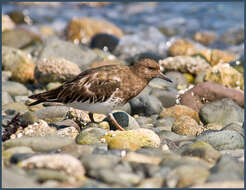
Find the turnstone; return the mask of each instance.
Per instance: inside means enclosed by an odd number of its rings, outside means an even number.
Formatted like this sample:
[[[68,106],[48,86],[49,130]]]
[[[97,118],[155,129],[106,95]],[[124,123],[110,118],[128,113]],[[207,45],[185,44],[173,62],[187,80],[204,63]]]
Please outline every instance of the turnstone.
[[[64,83],[59,87],[43,93],[32,95],[29,98],[38,100],[28,105],[30,106],[45,102],[59,102],[64,104],[67,106],[82,110],[89,111],[89,116],[91,121],[94,122],[93,113],[99,113],[108,114],[115,126],[122,130],[124,130],[113,117],[111,111],[123,105],[136,96],[142,91],[153,78],[160,78],[172,82],[171,80],[161,73],[159,64],[153,60],[149,59],[142,59],[130,66],[114,65],[110,65],[89,69],[81,73],[75,78]]]

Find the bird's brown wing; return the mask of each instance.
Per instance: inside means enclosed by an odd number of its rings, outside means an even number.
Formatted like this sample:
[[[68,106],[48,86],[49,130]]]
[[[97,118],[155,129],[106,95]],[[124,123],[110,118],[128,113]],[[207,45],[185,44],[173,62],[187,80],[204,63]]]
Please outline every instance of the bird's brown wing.
[[[55,89],[42,93],[33,95],[28,98],[34,99],[38,100],[37,101],[30,104],[29,106],[35,105],[44,102],[52,102],[71,103],[75,101],[81,102],[85,102],[88,101],[91,103],[103,102],[109,99],[112,94],[120,87],[120,82],[116,80],[112,80],[94,77],[92,76],[97,76],[90,73],[82,73],[82,75],[80,75],[76,78],[63,84],[63,85]]]
[[[109,99],[112,94],[120,87],[120,85],[119,81],[115,80],[103,79],[97,78],[93,78],[89,76],[87,76],[73,82],[64,84],[62,89],[61,89],[57,95],[57,99],[59,102],[66,103],[71,103],[75,101],[80,102],[84,102],[89,101],[89,103],[92,103],[103,102]]]

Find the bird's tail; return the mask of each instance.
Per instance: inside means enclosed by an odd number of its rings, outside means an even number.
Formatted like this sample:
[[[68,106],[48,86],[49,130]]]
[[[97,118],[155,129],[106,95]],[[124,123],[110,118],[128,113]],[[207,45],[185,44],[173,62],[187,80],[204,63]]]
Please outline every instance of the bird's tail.
[[[28,105],[29,106],[37,105],[38,104],[44,102],[54,102],[58,101],[57,98],[57,96],[60,90],[60,88],[58,88],[45,92],[41,93],[32,95],[27,98],[33,99],[38,101],[36,101]]]

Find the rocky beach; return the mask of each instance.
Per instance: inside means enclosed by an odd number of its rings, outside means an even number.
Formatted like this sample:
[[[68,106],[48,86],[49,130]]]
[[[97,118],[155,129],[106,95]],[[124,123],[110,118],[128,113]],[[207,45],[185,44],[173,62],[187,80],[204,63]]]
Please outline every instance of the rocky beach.
[[[45,2],[29,3],[6,3],[2,5],[2,179],[3,187],[14,188],[127,188],[131,187],[144,188],[244,188],[244,15],[243,2],[187,3],[164,3],[160,2],[142,3],[92,3],[51,3]],[[108,115],[94,113],[95,122],[91,122],[87,111],[74,109],[59,103],[52,102],[29,106],[34,100],[27,98],[31,95],[53,89],[88,69],[106,65],[131,65],[144,58],[150,58],[159,63],[162,72],[171,79],[172,83],[159,79],[153,79],[141,93],[119,109],[112,111],[113,116],[126,131],[119,131],[110,120]]]

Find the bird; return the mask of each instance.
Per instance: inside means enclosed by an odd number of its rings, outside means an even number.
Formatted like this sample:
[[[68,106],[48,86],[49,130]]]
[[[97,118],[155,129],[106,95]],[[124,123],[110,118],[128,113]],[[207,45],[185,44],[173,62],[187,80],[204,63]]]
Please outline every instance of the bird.
[[[125,129],[120,126],[113,116],[111,112],[115,109],[119,108],[138,95],[148,84],[153,78],[160,78],[167,81],[172,82],[169,78],[160,71],[160,66],[155,60],[147,58],[143,58],[131,65],[111,65],[101,66],[85,70],[75,77],[65,82],[60,86],[54,89],[45,92],[32,95],[28,98],[36,100],[36,101],[28,105],[31,106],[45,102],[57,102],[76,109],[84,110],[89,112],[89,117],[92,122],[95,122],[93,115],[93,113],[109,114],[109,118],[118,129],[123,131]]]

